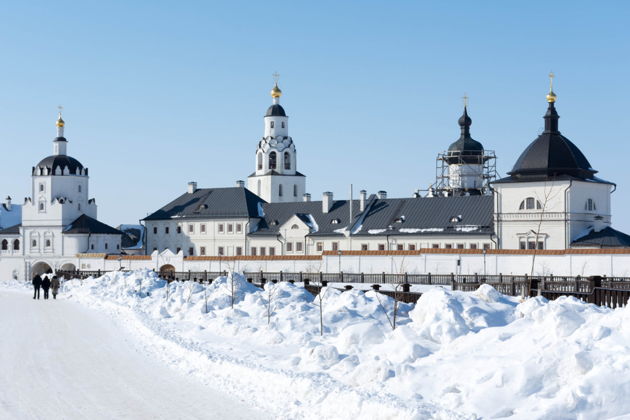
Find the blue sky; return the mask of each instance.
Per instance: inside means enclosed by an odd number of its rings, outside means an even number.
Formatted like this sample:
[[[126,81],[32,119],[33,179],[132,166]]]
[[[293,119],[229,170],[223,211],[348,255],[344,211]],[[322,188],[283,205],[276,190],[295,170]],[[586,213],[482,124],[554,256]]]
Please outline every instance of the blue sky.
[[[458,138],[463,93],[468,93],[473,137],[496,152],[498,170],[503,176],[542,128],[549,71],[554,70],[561,132],[581,148],[601,177],[620,184],[613,197],[613,226],[630,233],[630,183],[626,171],[630,147],[627,117],[630,31],[627,24],[630,6],[622,2],[520,2],[518,6],[500,2],[413,2],[409,1],[295,2],[73,2],[7,2],[0,8],[0,116],[4,154],[0,183],[0,193],[20,202],[30,193],[30,168],[51,152],[57,105],[63,104],[69,153],[90,169],[91,195],[97,199],[100,219],[109,224],[133,223],[184,192],[188,181],[197,181],[201,187],[229,186],[253,172],[255,147],[263,132],[262,117],[271,100],[272,72],[281,73],[282,103],[290,117],[290,132],[298,149],[298,169],[307,175],[307,189],[317,200],[325,190],[335,191],[335,198],[347,198],[350,183],[369,192],[385,189],[393,197],[410,196],[415,189],[428,187],[435,179],[435,156]]]

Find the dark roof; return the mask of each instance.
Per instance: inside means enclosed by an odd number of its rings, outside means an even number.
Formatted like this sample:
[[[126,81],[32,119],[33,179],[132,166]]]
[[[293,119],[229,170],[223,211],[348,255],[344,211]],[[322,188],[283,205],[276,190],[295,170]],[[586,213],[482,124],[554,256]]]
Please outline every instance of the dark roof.
[[[342,235],[341,232],[334,231],[345,228],[349,223],[349,200],[338,200],[333,202],[333,205],[328,213],[322,213],[322,201],[317,201],[282,203],[266,203],[262,205],[263,209],[264,217],[259,223],[257,231],[250,235],[277,235],[280,231],[280,229],[291,217],[296,216],[301,220],[308,225],[311,223],[311,216],[317,226],[311,226],[312,235]],[[355,216],[359,213],[359,200],[353,200],[353,212]]]
[[[281,105],[277,104],[273,104],[268,108],[266,113],[265,115],[266,117],[273,116],[279,116],[286,117],[286,115],[285,111]]]
[[[630,247],[630,235],[625,234],[610,227],[607,227],[598,232],[592,230],[586,235],[579,238],[572,242],[571,246],[582,247],[580,246],[590,247],[609,248]]]
[[[481,234],[486,235],[493,232],[493,196],[478,195],[476,196],[429,197],[386,199],[378,199],[373,202],[365,216],[364,220],[356,223],[363,225],[356,235],[390,234],[421,235],[432,234],[436,235],[451,234]],[[377,232],[385,228],[387,231]]]
[[[38,163],[33,169],[33,174],[35,175],[36,168],[43,167],[48,169],[45,175],[54,174],[55,170],[59,167],[62,171],[68,168],[70,174],[78,174],[78,172],[84,168],[82,164],[74,158],[66,155],[52,155],[45,158]]]
[[[84,214],[67,226],[63,232],[65,234],[103,234],[122,235],[122,232],[114,228],[99,221]]]
[[[508,177],[499,182],[514,182],[534,180],[554,180],[563,175],[574,179],[589,180],[595,180],[594,174],[598,171],[593,169],[587,159],[577,146],[561,134],[558,128],[559,115],[556,111],[554,103],[550,102],[545,117],[545,129],[542,134],[527,147],[518,159]]]
[[[462,161],[466,163],[481,163],[480,158],[483,154],[484,150],[483,145],[479,142],[473,139],[470,134],[470,126],[472,122],[471,118],[468,116],[466,107],[465,106],[463,114],[458,121],[461,131],[460,138],[449,146],[445,159],[450,163],[458,163]]]
[[[0,230],[0,235],[16,235],[20,233],[20,230],[21,224],[18,224],[13,226],[5,228]]]
[[[265,203],[265,201],[245,188],[239,187],[231,187],[227,188],[221,188],[199,189],[192,193],[185,193],[179,197],[145,218],[144,220],[166,220],[176,218],[228,218],[241,217],[245,218],[254,217],[259,217],[259,211],[258,207],[259,203]]]
[[[366,205],[366,212],[359,214],[359,201],[354,199],[352,228],[353,236],[371,235],[441,235],[446,234],[469,235],[487,235],[492,233],[493,200],[491,196],[470,196],[417,198],[381,199],[371,196]],[[321,201],[286,203],[269,203],[263,205],[264,219],[260,222],[258,230],[251,235],[277,235],[284,224],[295,215],[309,225],[311,216],[317,226],[312,228],[311,236],[336,235],[343,235],[342,231],[349,225],[349,200],[334,201],[331,211],[323,214]],[[339,221],[333,224],[333,220]]]
[[[121,247],[124,249],[141,249],[144,247],[145,239],[145,227],[142,225],[121,225],[117,227],[123,234],[121,240]]]

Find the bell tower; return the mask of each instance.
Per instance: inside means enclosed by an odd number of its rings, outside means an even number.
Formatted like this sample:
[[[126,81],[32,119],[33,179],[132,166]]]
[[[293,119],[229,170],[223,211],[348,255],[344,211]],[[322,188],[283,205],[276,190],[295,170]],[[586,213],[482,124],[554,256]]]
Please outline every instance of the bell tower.
[[[257,147],[255,161],[255,172],[248,177],[248,189],[268,202],[289,202],[300,201],[305,191],[305,176],[297,171],[296,154],[296,149],[288,130],[288,117],[284,109],[280,104],[280,99],[282,92],[278,86],[278,75],[274,74],[275,83],[270,93],[272,98],[272,105],[268,108],[264,118],[264,135]]]

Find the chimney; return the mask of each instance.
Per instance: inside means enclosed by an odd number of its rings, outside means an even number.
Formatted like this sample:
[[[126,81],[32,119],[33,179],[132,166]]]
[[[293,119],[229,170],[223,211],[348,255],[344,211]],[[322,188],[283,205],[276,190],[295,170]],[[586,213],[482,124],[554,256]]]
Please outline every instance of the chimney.
[[[306,202],[310,202],[311,200],[311,194],[309,193],[304,193],[303,196],[303,201]]]
[[[378,191],[377,194],[378,199],[386,199],[387,197],[387,192],[382,190],[380,191]]]
[[[327,213],[329,212],[332,207],[333,203],[333,193],[328,191],[323,193],[322,204],[322,212],[326,214]]]
[[[367,194],[366,190],[361,190],[359,194],[359,208],[360,212],[363,212],[365,209]]]
[[[197,183],[195,182],[188,182],[187,186],[188,184],[187,192],[190,194],[194,193],[197,189]]]
[[[11,205],[11,197],[7,195],[5,203],[5,208],[9,211],[11,211],[12,206]]]
[[[236,183],[236,187],[239,188],[244,188],[245,184],[243,180],[237,180]]]

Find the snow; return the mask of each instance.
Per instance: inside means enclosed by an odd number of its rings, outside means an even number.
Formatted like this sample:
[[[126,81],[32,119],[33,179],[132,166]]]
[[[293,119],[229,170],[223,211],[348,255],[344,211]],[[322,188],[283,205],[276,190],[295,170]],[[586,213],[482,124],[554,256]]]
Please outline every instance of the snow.
[[[442,232],[445,230],[442,228],[402,228],[398,230],[401,233],[419,233],[438,232]]]
[[[309,227],[311,230],[310,234],[311,233],[316,233],[319,231],[319,227],[314,217],[310,213],[306,215],[308,218],[310,222]]]
[[[388,229],[369,229],[368,232],[368,234],[372,234],[377,235],[375,234],[380,234],[386,231]]]
[[[170,366],[203,383],[233,396],[244,396],[252,407],[274,418],[458,419],[494,418],[517,419],[559,418],[607,418],[630,414],[630,380],[630,308],[606,309],[563,296],[552,302],[540,297],[523,300],[502,295],[486,284],[470,294],[439,287],[426,287],[416,305],[400,304],[393,331],[393,299],[375,292],[347,291],[324,287],[315,298],[301,287],[289,283],[267,284],[264,290],[249,284],[238,273],[216,279],[210,286],[180,281],[168,285],[149,270],[129,273],[110,273],[98,279],[66,282],[62,297],[110,317],[130,335],[141,336],[146,356]],[[323,304],[324,335],[320,336],[320,296]],[[69,322],[69,314],[61,313],[63,322]],[[11,384],[0,384],[7,390]]]
[[[459,226],[455,226],[455,230],[461,232],[472,232],[476,231],[480,229],[480,226],[476,225],[457,225]]]

